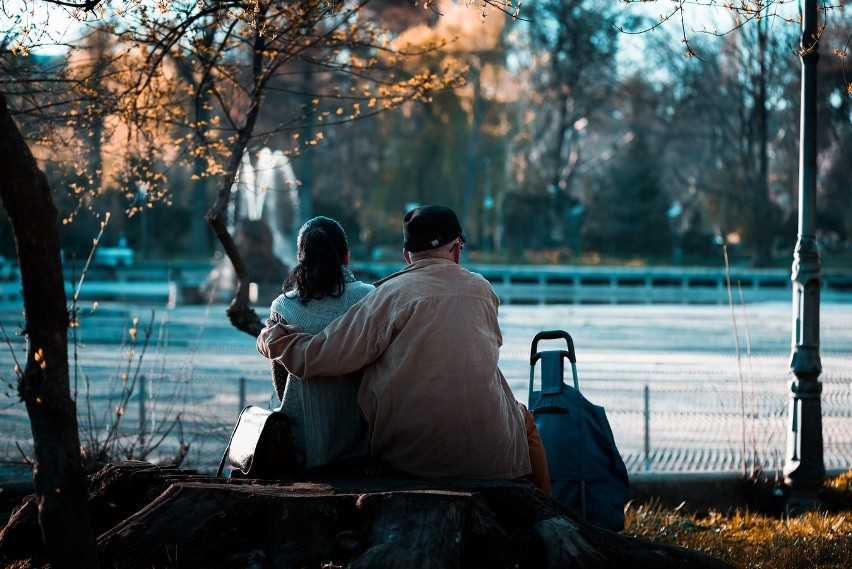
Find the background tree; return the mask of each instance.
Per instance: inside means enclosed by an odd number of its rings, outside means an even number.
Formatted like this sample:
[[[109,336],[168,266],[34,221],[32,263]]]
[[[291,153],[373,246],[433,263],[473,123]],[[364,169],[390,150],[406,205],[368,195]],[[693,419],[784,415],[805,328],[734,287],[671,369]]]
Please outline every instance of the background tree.
[[[664,145],[657,142],[665,138],[659,132],[648,128],[650,118],[661,115],[657,107],[667,104],[661,94],[637,75],[626,86],[620,115],[625,127],[625,133],[620,140],[617,157],[607,162],[595,179],[586,201],[588,205],[588,218],[585,236],[590,242],[591,248],[612,257],[659,257],[668,252],[671,244],[671,229],[666,215],[672,201],[663,191],[661,157],[664,153]]]
[[[711,169],[695,169],[700,160],[686,160],[690,178],[682,187],[692,188],[702,206],[704,217],[716,227],[717,234],[734,237],[751,248],[753,265],[764,266],[771,261],[773,244],[779,244],[792,250],[791,235],[795,233],[796,183],[798,172],[798,148],[799,64],[797,52],[800,34],[797,3],[781,1],[736,6],[712,1],[702,6],[681,2],[667,4],[652,2],[631,6],[653,14],[650,23],[636,24],[629,30],[639,33],[652,30],[671,29],[679,36],[689,62],[675,65],[682,69],[679,89],[693,85],[686,97],[678,97],[688,123],[696,135],[685,152],[692,155],[697,149],[707,157],[702,162]],[[848,16],[842,5],[825,7],[830,25],[820,30],[833,47],[835,67],[843,64]],[[820,83],[821,99],[827,102],[834,85],[846,89],[847,83],[836,69]],[[848,124],[848,117],[835,117],[841,119],[834,124]],[[832,151],[820,150],[825,156]],[[677,126],[676,131],[688,130]]]
[[[820,177],[820,190],[817,207],[817,224],[822,234],[822,243],[828,252],[834,253],[840,251],[852,241],[852,217],[848,214],[852,206],[852,196],[849,191],[849,181],[852,174],[852,165],[847,157],[852,143],[852,70],[849,66],[848,49],[850,38],[848,31],[852,26],[852,12],[848,8],[844,10],[833,10],[830,14],[830,25],[826,27],[824,43],[832,48],[832,54],[821,58],[818,70],[819,100],[818,117],[819,139],[822,149],[820,163],[823,173]]]
[[[531,89],[526,127],[532,135],[529,144],[526,166],[529,170],[523,178],[535,187],[532,192],[546,192],[549,197],[548,207],[539,214],[547,217],[549,230],[548,241],[555,246],[565,242],[565,227],[573,223],[569,215],[570,208],[579,202],[575,181],[580,170],[594,156],[584,135],[589,129],[600,133],[600,122],[606,114],[606,101],[611,101],[616,89],[614,78],[619,31],[612,25],[614,13],[610,3],[590,0],[548,1],[531,4],[528,14],[532,22],[527,28]]]
[[[23,331],[29,341],[25,366],[19,370],[18,394],[27,407],[33,435],[35,456],[34,479],[42,536],[55,567],[84,566],[97,567],[94,538],[89,521],[86,484],[82,465],[75,404],[71,397],[68,372],[67,333],[69,323],[62,269],[59,256],[60,246],[57,211],[52,201],[50,187],[10,114],[4,97],[0,95],[0,158],[4,175],[0,188],[0,197],[12,225],[19,261],[27,326]]]
[[[784,25],[775,27],[770,33],[771,17],[758,15],[751,25],[727,37],[718,64],[721,84],[728,94],[716,107],[718,124],[725,125],[716,156],[730,157],[718,166],[717,181],[733,177],[734,183],[717,189],[717,195],[726,202],[729,223],[735,224],[731,230],[739,234],[752,250],[752,265],[765,267],[770,262],[774,238],[781,233],[781,213],[772,190],[774,180],[789,193],[795,186],[785,165],[798,163],[794,153],[783,152],[796,150],[787,141],[792,138],[783,125],[796,123],[797,94],[795,88],[798,77],[790,45],[795,45],[794,28]],[[734,187],[745,190],[731,192]]]
[[[28,347],[24,366],[16,365],[18,376],[18,393],[27,408],[34,440],[34,462],[33,477],[42,537],[48,549],[52,565],[57,567],[98,566],[94,538],[89,521],[85,475],[82,465],[75,403],[70,392],[67,345],[68,327],[76,323],[69,318],[60,253],[59,220],[50,185],[14,119],[8,104],[9,99],[40,117],[46,116],[53,107],[68,102],[66,84],[60,80],[46,80],[37,74],[42,71],[57,75],[53,60],[38,61],[24,50],[14,34],[6,32],[0,62],[3,91],[0,95],[0,158],[4,175],[0,185],[0,198],[8,217],[20,269],[22,292],[27,323],[22,333],[27,337]],[[45,102],[41,96],[50,89],[50,83],[60,94],[57,101]],[[11,85],[20,90],[17,97],[7,95]]]

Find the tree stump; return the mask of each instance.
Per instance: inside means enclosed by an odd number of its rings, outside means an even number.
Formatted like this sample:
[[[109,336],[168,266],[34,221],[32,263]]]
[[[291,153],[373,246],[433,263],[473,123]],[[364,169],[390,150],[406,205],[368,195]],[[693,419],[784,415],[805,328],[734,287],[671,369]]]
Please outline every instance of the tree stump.
[[[697,552],[620,535],[586,521],[525,481],[426,480],[387,474],[375,476],[328,472],[311,476],[310,480],[266,481],[214,478],[186,470],[163,468],[140,462],[112,463],[90,478],[90,510],[101,566],[126,568],[173,567],[287,567],[414,568],[559,568],[568,567],[652,569],[679,567],[715,569],[731,565]],[[34,502],[26,498],[0,534],[0,558],[7,563],[28,559],[36,567],[42,555]]]

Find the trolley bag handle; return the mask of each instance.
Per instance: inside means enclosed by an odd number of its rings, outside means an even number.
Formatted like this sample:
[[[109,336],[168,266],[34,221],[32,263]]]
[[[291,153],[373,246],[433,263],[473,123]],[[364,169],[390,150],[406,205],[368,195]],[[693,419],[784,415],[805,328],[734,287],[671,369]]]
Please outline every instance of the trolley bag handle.
[[[537,333],[532,342],[530,362],[530,372],[529,395],[530,401],[533,393],[535,373],[535,363],[541,359],[541,376],[542,380],[541,391],[542,395],[554,395],[560,393],[562,389],[564,371],[563,358],[567,358],[571,363],[574,387],[579,391],[579,387],[576,366],[576,357],[572,337],[566,332],[559,329]],[[550,340],[553,339],[564,339],[567,344],[568,350],[549,350],[538,353],[537,348],[539,340]]]
[[[538,358],[536,356],[540,356],[537,351],[537,345],[540,340],[546,340],[563,339],[566,341],[568,350],[565,355],[572,364],[576,362],[576,356],[573,341],[570,335],[566,332],[562,330],[551,330],[537,333],[532,340],[531,348],[530,365],[534,365]]]

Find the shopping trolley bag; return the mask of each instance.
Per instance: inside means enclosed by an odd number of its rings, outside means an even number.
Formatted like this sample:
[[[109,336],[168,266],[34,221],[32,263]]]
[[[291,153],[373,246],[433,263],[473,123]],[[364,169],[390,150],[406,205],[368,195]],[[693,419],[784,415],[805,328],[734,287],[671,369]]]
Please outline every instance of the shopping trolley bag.
[[[560,330],[538,332],[532,340],[530,362],[530,381],[528,407],[534,418],[545,450],[554,498],[577,511],[586,518],[614,531],[622,531],[624,524],[624,507],[628,499],[629,481],[626,468],[617,447],[603,407],[593,404],[580,393],[573,340],[567,332]],[[568,349],[537,351],[539,340],[565,340]],[[565,359],[571,363],[573,388],[563,381]],[[534,390],[537,363],[540,371],[541,383],[539,390]]]

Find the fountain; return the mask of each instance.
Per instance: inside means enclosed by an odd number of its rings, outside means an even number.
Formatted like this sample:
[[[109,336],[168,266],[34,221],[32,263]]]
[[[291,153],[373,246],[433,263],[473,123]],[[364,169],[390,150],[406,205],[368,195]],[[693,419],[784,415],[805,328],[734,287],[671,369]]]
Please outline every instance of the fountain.
[[[272,292],[278,293],[289,268],[296,264],[295,242],[297,233],[301,225],[298,183],[289,160],[282,152],[263,148],[258,153],[254,165],[250,153],[244,154],[235,182],[231,188],[232,196],[228,210],[228,229],[233,236],[253,277],[257,282],[253,289],[264,288],[267,292],[258,296],[256,292],[251,295],[252,302],[269,300]],[[235,289],[234,272],[230,262],[226,259],[213,270],[204,286],[206,295],[226,302]]]
[[[239,219],[262,220],[266,222],[273,235],[273,253],[289,266],[295,265],[295,237],[302,223],[299,213],[298,183],[289,160],[281,151],[273,151],[265,147],[258,152],[256,164],[252,165],[249,153],[244,154],[232,192],[236,194],[232,200],[235,210],[231,220],[232,235]]]

